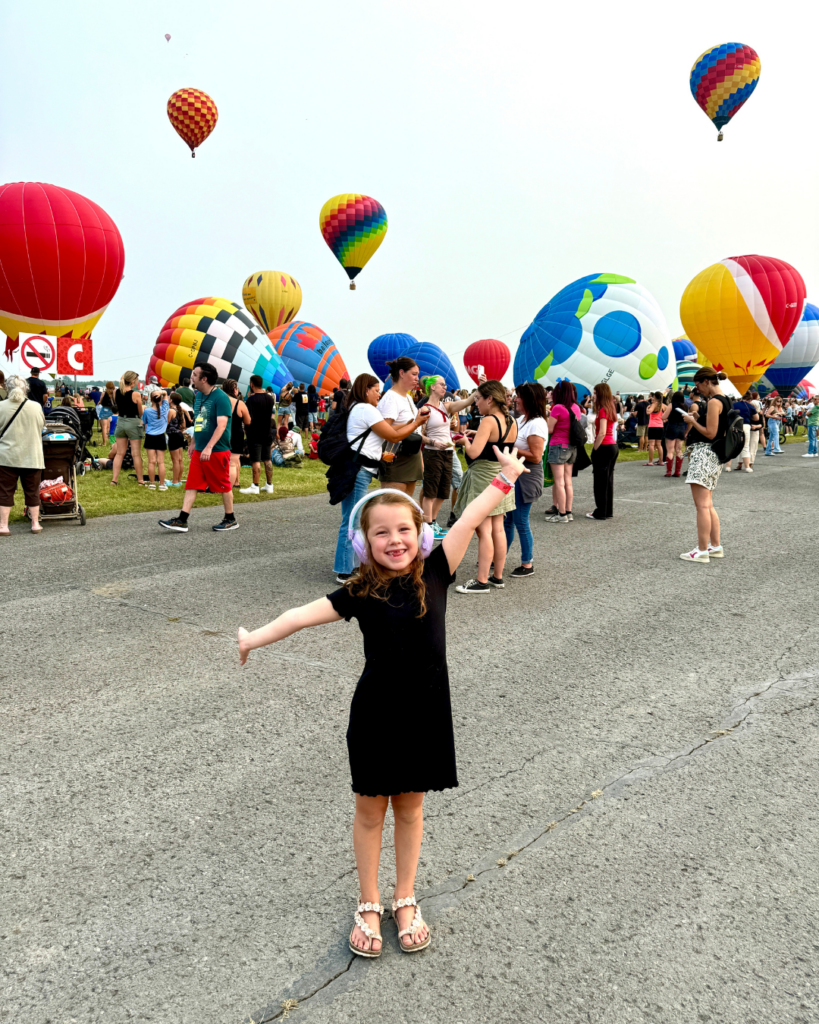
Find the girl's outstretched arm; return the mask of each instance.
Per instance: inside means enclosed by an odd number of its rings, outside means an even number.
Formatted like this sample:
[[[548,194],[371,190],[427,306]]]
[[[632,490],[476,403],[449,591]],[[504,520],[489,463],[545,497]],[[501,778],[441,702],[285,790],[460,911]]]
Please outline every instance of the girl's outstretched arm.
[[[458,521],[449,531],[442,543],[451,572],[455,572],[465,554],[475,529],[488,516],[492,515],[494,510],[508,491],[508,487],[498,475],[486,489],[467,505]],[[501,452],[496,445],[492,445],[499,462],[499,470],[513,486],[518,476],[529,471],[515,449],[510,453],[508,448]]]
[[[332,622],[340,621],[341,617],[325,596],[308,604],[287,611],[268,624],[252,632],[240,627],[238,633],[239,654],[241,664],[245,664],[250,651],[257,648],[276,642],[305,628]]]

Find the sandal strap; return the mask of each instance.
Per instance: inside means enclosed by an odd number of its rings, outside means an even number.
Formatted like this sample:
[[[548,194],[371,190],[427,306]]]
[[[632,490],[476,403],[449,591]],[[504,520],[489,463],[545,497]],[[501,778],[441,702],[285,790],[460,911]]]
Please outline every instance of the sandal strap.
[[[422,927],[424,923],[421,916],[420,908],[416,906],[415,913],[412,921],[409,927],[399,931],[398,936],[399,940],[408,933],[413,939],[416,932]]]
[[[392,905],[393,914],[397,910],[407,906],[417,906],[416,900],[414,894],[411,896],[397,900],[393,900]]]
[[[356,912],[354,916],[355,923],[360,930],[365,934],[368,939],[373,940],[381,940],[381,934],[373,930],[369,927],[361,916],[359,912]]]
[[[366,902],[360,902],[357,908],[357,913],[370,912],[376,912],[382,917],[384,913],[384,907],[378,903]]]

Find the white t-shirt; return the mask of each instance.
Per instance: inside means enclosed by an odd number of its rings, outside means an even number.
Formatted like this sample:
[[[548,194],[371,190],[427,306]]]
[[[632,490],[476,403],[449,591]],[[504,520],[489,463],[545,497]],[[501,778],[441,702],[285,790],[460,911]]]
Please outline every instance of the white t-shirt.
[[[350,410],[347,423],[347,441],[352,441],[364,432],[368,428],[381,421],[385,418],[377,408],[366,402],[361,402],[354,405]],[[367,436],[361,449],[361,454],[372,459],[381,460],[383,440],[372,430]],[[355,449],[357,450],[360,442],[356,442]]]
[[[378,403],[378,409],[383,419],[393,419],[393,426],[397,427],[414,420],[417,415],[417,410],[412,400],[406,395],[400,395],[391,389],[385,393]]]
[[[439,445],[449,447],[451,442],[450,418],[444,409],[435,406],[429,405],[430,412],[429,417],[424,427],[424,431],[431,441],[437,442]]]
[[[546,420],[541,417],[536,417],[525,422],[525,417],[521,416],[517,418],[518,433],[515,445],[519,452],[530,451],[528,443],[526,439],[531,435],[542,437],[544,440],[544,446],[548,445],[548,438],[549,434]]]

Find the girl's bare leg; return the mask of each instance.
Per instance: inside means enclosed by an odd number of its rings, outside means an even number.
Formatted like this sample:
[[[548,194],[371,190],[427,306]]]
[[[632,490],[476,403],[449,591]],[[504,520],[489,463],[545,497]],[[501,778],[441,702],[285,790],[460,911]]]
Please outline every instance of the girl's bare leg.
[[[488,581],[490,565],[493,561],[494,551],[491,522],[489,516],[476,529],[479,549],[477,581],[486,585]]]
[[[141,442],[138,440],[131,440],[130,442],[138,484],[142,484],[144,475]],[[122,450],[124,455],[125,448]]]
[[[383,825],[389,801],[388,797],[368,797],[355,794],[356,807],[353,828],[353,840],[361,900],[365,902],[380,902],[378,883],[378,873],[381,849]],[[353,932],[352,938],[353,944],[362,949],[370,949],[370,940],[357,926]],[[379,916],[375,911],[362,913],[362,918],[373,931],[379,931]],[[381,940],[372,940],[373,952],[381,948]],[[398,831],[396,822],[396,837]]]
[[[413,895],[416,875],[423,835],[423,807],[424,793],[404,793],[390,797],[395,821],[394,837],[396,862],[396,878],[395,899],[401,899]],[[398,911],[398,924],[399,930],[409,927],[415,914],[415,908],[410,906],[402,908]],[[429,933],[425,925],[414,936],[415,943],[423,942]],[[409,935],[402,937],[402,944],[411,945],[411,939]]]
[[[504,527],[504,515],[492,515],[490,519],[492,537],[494,553],[494,576],[499,579],[502,579],[507,552],[507,545]]]

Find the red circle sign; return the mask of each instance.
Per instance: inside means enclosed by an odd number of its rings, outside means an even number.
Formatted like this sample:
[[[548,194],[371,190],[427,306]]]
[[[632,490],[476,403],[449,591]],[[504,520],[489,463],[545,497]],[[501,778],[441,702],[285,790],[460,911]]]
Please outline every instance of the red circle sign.
[[[45,336],[32,336],[23,342],[21,348],[21,358],[25,365],[31,369],[46,370],[54,364],[56,357],[56,348],[52,340]]]

